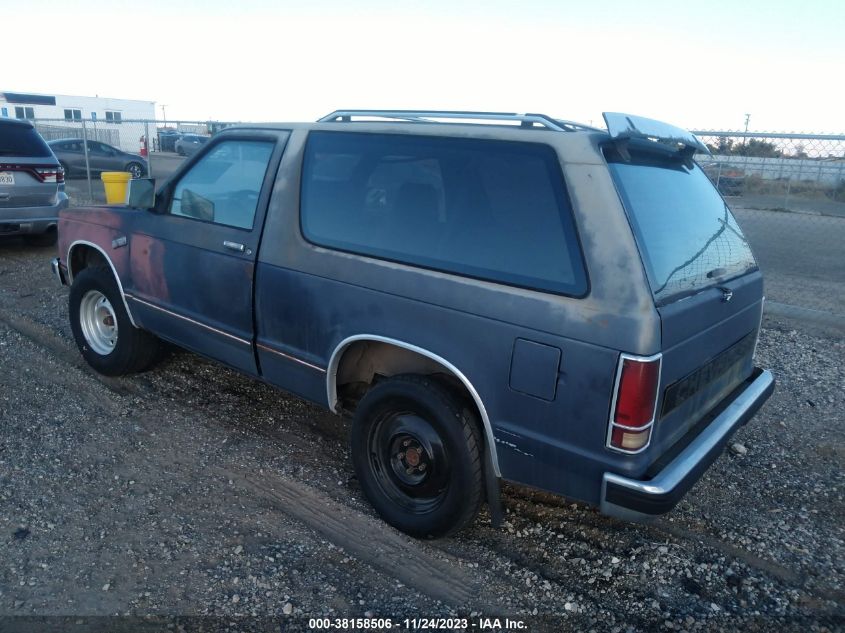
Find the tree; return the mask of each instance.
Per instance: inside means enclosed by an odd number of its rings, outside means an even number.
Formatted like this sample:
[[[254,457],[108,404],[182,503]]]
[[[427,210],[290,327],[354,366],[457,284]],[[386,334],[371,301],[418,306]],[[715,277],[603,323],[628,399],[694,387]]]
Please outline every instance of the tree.
[[[732,153],[733,139],[726,137],[719,137],[717,144],[708,144],[708,148],[710,149],[711,153],[716,154],[726,155]]]
[[[773,143],[757,139],[744,139],[740,142],[735,142],[734,139],[727,137],[719,137],[717,143],[708,145],[708,147],[713,154],[728,155],[732,155],[769,158],[782,156],[783,152]]]
[[[774,143],[769,142],[757,139],[748,139],[741,144],[735,144],[732,149],[732,153],[736,155],[767,158],[781,157],[783,153],[777,147]]]

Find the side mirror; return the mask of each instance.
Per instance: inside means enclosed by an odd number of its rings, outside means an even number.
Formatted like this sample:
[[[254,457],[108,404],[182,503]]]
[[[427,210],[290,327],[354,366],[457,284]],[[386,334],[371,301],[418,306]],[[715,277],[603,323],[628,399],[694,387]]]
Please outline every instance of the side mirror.
[[[133,179],[129,181],[129,189],[127,205],[134,208],[151,209],[155,207],[155,180],[150,178],[144,178],[140,179]]]

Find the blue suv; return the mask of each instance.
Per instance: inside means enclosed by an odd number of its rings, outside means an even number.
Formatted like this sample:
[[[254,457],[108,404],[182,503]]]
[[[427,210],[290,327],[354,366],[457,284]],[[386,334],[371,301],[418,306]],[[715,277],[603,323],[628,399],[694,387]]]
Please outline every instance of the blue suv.
[[[773,391],[773,377],[752,363],[763,309],[763,281],[746,239],[722,198],[692,157],[707,147],[685,130],[640,117],[606,112],[606,131],[545,116],[477,112],[337,111],[315,123],[238,126],[218,133],[155,192],[152,180],[132,180],[129,205],[63,210],[54,273],[70,287],[69,310],[74,337],[84,358],[98,371],[113,376],[146,369],[154,363],[161,338],[352,418],[350,454],[363,491],[383,519],[415,537],[443,537],[470,523],[485,500],[495,523],[500,520],[499,485],[501,478],[595,504],[606,514],[639,521],[670,510],[719,454],[734,431],[749,420]]]

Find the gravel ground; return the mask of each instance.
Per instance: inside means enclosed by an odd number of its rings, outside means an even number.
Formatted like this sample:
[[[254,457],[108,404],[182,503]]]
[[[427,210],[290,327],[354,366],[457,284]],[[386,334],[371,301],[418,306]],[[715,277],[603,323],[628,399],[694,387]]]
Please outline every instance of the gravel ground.
[[[843,408],[845,404],[845,347],[841,339],[817,337],[771,324],[762,332],[757,363],[775,371],[777,392],[675,511],[650,526],[626,524],[564,499],[509,485],[505,490],[506,523],[495,531],[486,514],[459,536],[437,542],[415,542],[383,524],[360,496],[346,452],[347,421],[186,352],[176,351],[151,372],[125,379],[106,379],[89,372],[75,349],[67,322],[66,293],[49,275],[51,251],[0,241],[0,630],[50,630],[63,621],[82,633],[99,616],[214,616],[197,622],[228,630],[280,630],[278,622],[304,623],[302,616],[405,618],[442,616],[523,618],[530,630],[636,631],[845,630],[845,562],[843,542]],[[159,630],[154,621],[134,621],[135,630]],[[68,620],[49,620],[41,616],[73,616]],[[122,630],[118,619],[107,630]]]

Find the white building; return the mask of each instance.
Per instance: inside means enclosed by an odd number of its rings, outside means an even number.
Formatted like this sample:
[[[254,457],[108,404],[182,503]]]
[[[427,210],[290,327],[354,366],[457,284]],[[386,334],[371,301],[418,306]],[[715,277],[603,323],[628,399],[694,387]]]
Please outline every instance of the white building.
[[[89,139],[96,139],[119,147],[125,151],[138,152],[140,136],[144,134],[144,124],[131,121],[155,119],[155,102],[112,98],[0,91],[0,117],[34,119],[40,133],[48,140],[82,136],[83,120]],[[155,124],[150,124],[150,135],[155,136]]]

